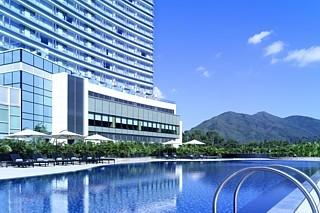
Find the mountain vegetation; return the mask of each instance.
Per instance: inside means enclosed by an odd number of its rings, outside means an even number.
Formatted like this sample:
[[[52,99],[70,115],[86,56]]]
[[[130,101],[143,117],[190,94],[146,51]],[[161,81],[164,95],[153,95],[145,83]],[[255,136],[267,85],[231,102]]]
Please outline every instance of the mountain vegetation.
[[[257,142],[261,142],[269,140],[280,140],[284,141],[286,140],[292,142],[301,140],[308,141],[316,140],[320,138],[320,120],[303,116],[293,116],[282,118],[272,115],[266,112],[259,112],[253,115],[231,112],[226,112],[203,122],[190,130],[189,132],[194,132],[195,130],[199,130],[203,132],[207,132],[213,130],[222,138],[227,141],[230,140],[234,140],[240,143]]]

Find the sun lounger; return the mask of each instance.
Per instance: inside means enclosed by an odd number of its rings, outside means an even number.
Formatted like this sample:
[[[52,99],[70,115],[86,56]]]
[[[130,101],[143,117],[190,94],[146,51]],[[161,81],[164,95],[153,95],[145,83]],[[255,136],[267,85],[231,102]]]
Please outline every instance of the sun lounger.
[[[66,156],[67,159],[74,165],[75,162],[79,162],[77,163],[81,164],[81,159],[77,157],[76,156],[74,153],[67,153]]]
[[[179,157],[177,155],[174,151],[172,154],[172,158],[174,158],[174,159]]]
[[[55,165],[55,161],[54,160],[50,160],[45,158],[40,154],[33,154],[34,162],[34,163],[40,165],[38,166],[45,165],[45,167],[51,163],[54,165]]]
[[[55,153],[51,155],[53,156],[52,157],[55,162],[56,165],[59,165],[61,163],[63,165],[68,165],[66,164],[71,163],[71,161],[70,161],[67,159],[66,159],[59,155]]]
[[[98,154],[97,157],[99,163],[103,163],[105,161],[109,162],[107,163],[111,162],[115,163],[115,159],[114,158],[110,158],[106,157],[101,154]]]
[[[164,158],[169,158],[169,156],[167,152],[164,152],[163,155]]]
[[[34,163],[30,161],[26,161],[18,154],[10,154],[10,156],[12,160],[11,162],[7,162],[6,166],[10,165],[15,166],[22,167],[33,166],[34,168]]]
[[[84,154],[86,155],[83,155],[82,160],[84,162],[86,162],[86,164],[91,163],[98,163],[99,160],[96,158],[88,154]]]

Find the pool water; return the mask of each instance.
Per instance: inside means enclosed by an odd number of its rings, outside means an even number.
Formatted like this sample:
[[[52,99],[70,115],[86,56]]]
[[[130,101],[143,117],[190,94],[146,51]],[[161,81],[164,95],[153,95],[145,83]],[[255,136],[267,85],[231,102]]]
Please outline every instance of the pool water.
[[[246,167],[271,164],[280,164],[287,165],[297,168],[310,176],[318,170],[320,163],[316,162],[281,161],[243,161],[205,162],[159,162],[119,165],[111,165],[84,171],[55,175],[7,180],[0,181],[0,212],[55,212],[59,213],[68,212],[212,212],[212,201],[215,191],[224,178],[235,171]],[[246,181],[240,191],[238,204],[240,212],[266,212],[290,192],[295,189],[294,185],[283,178],[274,174],[262,172],[257,172]],[[218,212],[232,212],[232,200],[236,180],[229,183],[222,192],[218,204]]]

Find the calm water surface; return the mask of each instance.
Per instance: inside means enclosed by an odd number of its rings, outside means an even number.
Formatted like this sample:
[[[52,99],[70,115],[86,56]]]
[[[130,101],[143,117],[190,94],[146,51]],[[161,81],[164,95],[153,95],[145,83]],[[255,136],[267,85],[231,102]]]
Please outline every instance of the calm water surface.
[[[320,163],[316,162],[293,162],[247,161],[233,162],[164,162],[122,165],[113,165],[97,168],[87,171],[76,172],[65,174],[0,181],[0,212],[55,212],[59,213],[68,212],[212,212],[212,199],[216,189],[225,177],[233,172],[245,167],[275,163],[288,165],[300,169],[310,176],[318,170]],[[241,212],[265,212],[295,188],[293,185],[277,175],[258,172],[247,180],[240,191],[239,206]],[[235,181],[232,181],[222,192],[219,202],[219,212],[232,212],[232,196],[234,191]]]

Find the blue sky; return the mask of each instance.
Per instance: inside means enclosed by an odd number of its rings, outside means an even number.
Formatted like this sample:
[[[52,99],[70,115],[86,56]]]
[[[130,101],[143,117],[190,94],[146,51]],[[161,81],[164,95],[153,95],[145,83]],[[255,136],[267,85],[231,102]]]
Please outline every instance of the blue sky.
[[[303,115],[320,119],[320,14],[318,10],[320,6],[320,1],[316,0],[303,1],[293,0],[274,1],[270,0],[204,0],[190,1],[176,0],[155,0],[155,62],[154,66],[155,72],[154,78],[156,89],[164,98],[175,101],[177,105],[177,111],[183,122],[183,130],[187,130],[212,117],[227,111],[252,114],[263,111],[282,117],[293,115]]]

